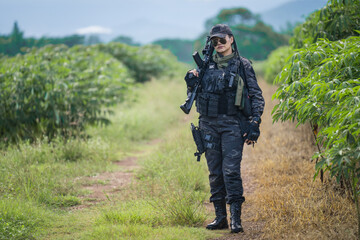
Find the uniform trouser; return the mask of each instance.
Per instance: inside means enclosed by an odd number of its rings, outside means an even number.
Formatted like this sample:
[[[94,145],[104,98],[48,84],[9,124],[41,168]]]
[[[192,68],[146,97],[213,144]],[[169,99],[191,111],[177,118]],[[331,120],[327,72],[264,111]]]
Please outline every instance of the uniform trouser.
[[[207,145],[212,147],[206,149],[205,154],[209,171],[209,178],[211,193],[210,202],[213,202],[217,200],[226,199],[227,203],[230,204],[236,201],[244,202],[242,181],[241,177],[240,168],[244,143],[241,130],[241,123],[238,117],[234,116],[220,115],[217,117],[200,116],[199,123],[200,128],[205,135],[211,135],[213,144]]]

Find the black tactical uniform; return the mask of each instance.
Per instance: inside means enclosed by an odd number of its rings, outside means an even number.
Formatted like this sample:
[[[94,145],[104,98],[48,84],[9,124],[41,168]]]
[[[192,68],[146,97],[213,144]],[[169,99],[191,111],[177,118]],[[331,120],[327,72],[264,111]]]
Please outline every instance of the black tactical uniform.
[[[238,56],[237,50],[230,55],[223,57],[216,53],[212,58],[206,70],[201,82],[201,87],[196,99],[196,108],[200,115],[199,120],[199,127],[202,133],[209,173],[209,178],[211,190],[211,194],[210,201],[214,203],[216,218],[212,223],[207,226],[208,229],[219,229],[228,228],[226,209],[226,205],[225,201],[230,204],[231,220],[231,232],[238,232],[243,231],[240,218],[241,212],[241,204],[246,200],[243,196],[243,189],[240,168],[244,143],[245,139],[256,140],[260,133],[259,130],[260,118],[263,112],[264,106],[264,101],[261,90],[258,85],[254,71],[249,60]],[[235,104],[239,83],[246,87],[251,104],[251,115],[246,117],[240,106],[236,106]],[[209,36],[217,36],[216,32],[232,35],[230,28],[222,24],[214,26]],[[189,91],[191,91],[196,78],[189,73],[185,78],[187,82]],[[258,125],[251,121],[256,120]],[[236,77],[230,80],[232,75]],[[242,137],[246,133],[248,137]],[[256,136],[252,138],[248,136]]]

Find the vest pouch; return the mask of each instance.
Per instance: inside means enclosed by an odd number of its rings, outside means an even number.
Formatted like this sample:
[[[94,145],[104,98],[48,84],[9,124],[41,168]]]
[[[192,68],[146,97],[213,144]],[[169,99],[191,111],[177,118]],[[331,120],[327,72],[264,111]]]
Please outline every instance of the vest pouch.
[[[208,106],[208,98],[207,94],[202,93],[201,92],[198,96],[196,103],[197,110],[199,114],[206,116],[207,116],[208,112],[207,114]]]
[[[218,116],[218,112],[219,98],[218,96],[209,96],[208,107],[208,112],[207,116],[212,117],[216,117]]]
[[[238,108],[239,107],[235,106],[235,98],[236,94],[231,92],[227,92],[229,93],[226,93],[227,101],[227,115],[233,115],[237,114]]]
[[[250,96],[249,96],[247,87],[245,86],[243,90],[242,106],[241,105],[242,112],[244,115],[244,116],[248,117],[252,116],[252,109]]]

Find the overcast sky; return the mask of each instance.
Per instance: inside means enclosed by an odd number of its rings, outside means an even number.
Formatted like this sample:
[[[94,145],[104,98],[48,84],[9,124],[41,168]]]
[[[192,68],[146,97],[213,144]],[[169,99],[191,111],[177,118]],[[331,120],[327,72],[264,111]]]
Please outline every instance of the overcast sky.
[[[147,43],[160,38],[176,38],[195,39],[204,29],[204,24],[206,20],[214,16],[223,8],[238,7],[245,7],[256,13],[260,13],[271,9],[291,0],[193,0],[81,0],[0,0],[0,34],[9,34],[15,21],[18,21],[20,29],[24,31],[26,37],[57,36],[62,36],[77,33],[101,33],[102,40],[108,40],[119,35],[126,35],[132,37],[136,42]]]

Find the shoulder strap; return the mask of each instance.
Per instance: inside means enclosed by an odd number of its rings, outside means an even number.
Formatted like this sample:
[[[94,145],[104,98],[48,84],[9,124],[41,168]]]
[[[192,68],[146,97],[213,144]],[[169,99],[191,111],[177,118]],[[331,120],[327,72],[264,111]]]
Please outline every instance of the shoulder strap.
[[[240,73],[239,71],[240,77],[241,75],[245,83],[246,88],[248,88],[247,80],[244,66],[243,61],[240,59],[242,58],[239,53],[235,39],[234,37],[234,47],[237,54],[237,57],[240,63]]]
[[[241,56],[238,56],[238,57],[240,64],[240,73],[238,74],[242,75],[242,77],[244,81],[246,87],[248,88],[247,78],[246,77],[245,69],[242,59],[241,61]]]

